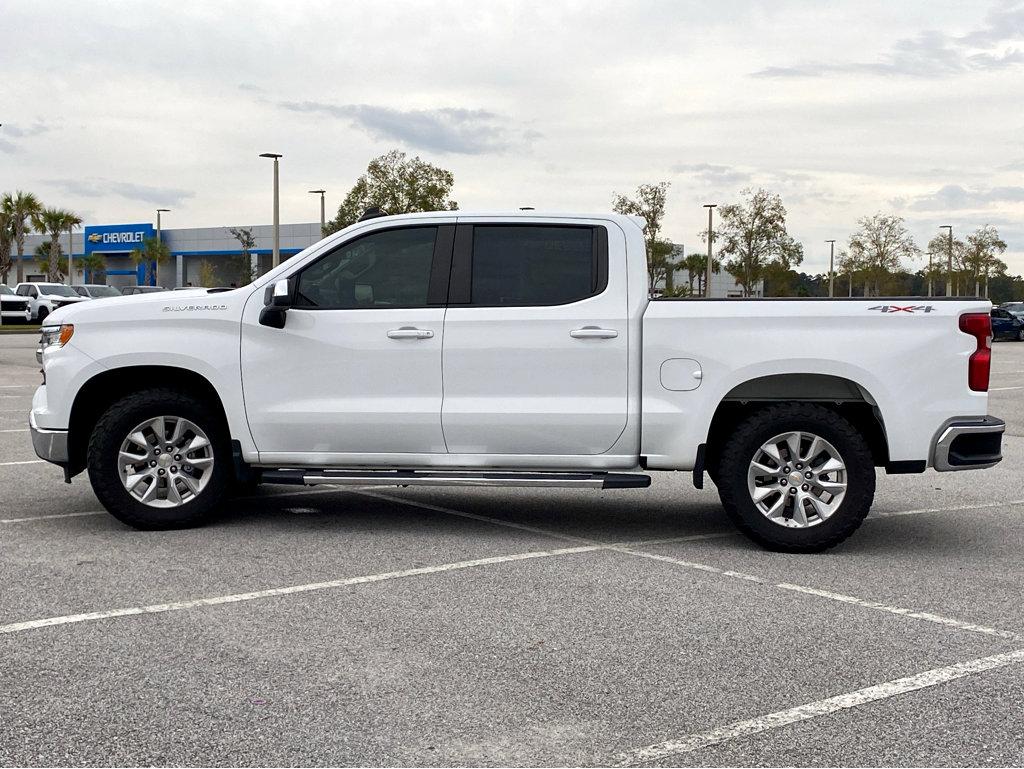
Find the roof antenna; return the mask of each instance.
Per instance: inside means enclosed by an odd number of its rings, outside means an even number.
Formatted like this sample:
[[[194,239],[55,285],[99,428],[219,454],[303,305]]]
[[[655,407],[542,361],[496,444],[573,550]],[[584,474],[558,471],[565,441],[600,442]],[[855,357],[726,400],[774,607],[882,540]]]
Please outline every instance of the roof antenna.
[[[530,211],[535,210],[535,208],[531,206],[524,206],[519,208],[520,211]]]

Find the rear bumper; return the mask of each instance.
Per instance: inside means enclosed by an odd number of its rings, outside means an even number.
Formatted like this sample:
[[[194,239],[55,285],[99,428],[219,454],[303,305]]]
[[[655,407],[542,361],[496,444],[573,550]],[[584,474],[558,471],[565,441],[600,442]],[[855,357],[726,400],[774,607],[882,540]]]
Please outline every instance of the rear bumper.
[[[1001,442],[1005,424],[1003,420],[990,416],[962,417],[950,419],[940,428],[933,442],[931,465],[939,472],[989,468],[1001,461]]]
[[[30,414],[30,431],[34,450],[40,458],[58,465],[66,465],[69,459],[68,450],[68,430],[51,430],[40,428],[35,423],[34,415]]]

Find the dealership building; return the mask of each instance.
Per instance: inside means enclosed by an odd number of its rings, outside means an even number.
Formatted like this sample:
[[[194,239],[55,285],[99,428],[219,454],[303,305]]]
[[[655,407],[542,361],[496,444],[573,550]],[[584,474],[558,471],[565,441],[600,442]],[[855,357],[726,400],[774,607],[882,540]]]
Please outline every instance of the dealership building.
[[[71,235],[72,283],[104,283],[117,287],[141,284],[145,281],[145,265],[135,265],[130,255],[147,238],[157,236],[153,223],[124,224],[89,225]],[[168,287],[200,285],[199,274],[204,261],[212,273],[218,286],[244,283],[241,243],[230,232],[230,227],[195,228],[161,229],[160,238],[168,247],[172,256],[171,261],[161,266],[155,283]],[[321,239],[319,222],[295,224],[282,224],[280,228],[280,250],[282,261]],[[273,225],[244,226],[252,232],[256,245],[249,249],[250,257],[257,262],[260,274],[271,267],[273,244]],[[35,253],[36,248],[49,239],[42,234],[26,235],[23,262],[25,281],[44,281],[45,274]],[[102,271],[83,272],[80,259],[91,254],[101,255],[105,267]],[[13,265],[7,281],[12,286],[16,281],[17,269]],[[62,253],[67,254],[69,237],[66,233],[61,239]],[[18,256],[14,254],[11,261],[16,264]]]

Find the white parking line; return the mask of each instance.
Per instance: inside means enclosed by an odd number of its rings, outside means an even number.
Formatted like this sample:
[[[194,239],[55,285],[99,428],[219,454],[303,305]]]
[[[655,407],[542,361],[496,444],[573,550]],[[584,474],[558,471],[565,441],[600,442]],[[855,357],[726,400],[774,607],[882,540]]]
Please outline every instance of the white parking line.
[[[8,466],[27,465],[31,464],[44,463],[45,460],[38,459],[40,460],[15,461],[5,462],[0,462],[0,466]]]
[[[52,626],[101,620],[120,617],[180,611],[198,607],[218,605],[270,598],[299,593],[328,590],[355,585],[511,562],[521,561],[601,550],[603,546],[596,545],[536,551],[456,562],[391,572],[346,578],[336,580],[274,588],[244,593],[217,596],[167,603],[123,608],[19,622],[0,626],[0,634],[8,634]]]
[[[19,428],[17,429],[4,429],[0,430],[0,433],[29,432],[29,428]]]
[[[842,594],[794,584],[784,583],[778,583],[773,586],[780,589],[793,591],[825,598],[831,600],[855,605],[880,611],[939,624],[961,630],[989,635],[1012,640],[1021,640],[1021,636],[1016,633],[958,620],[927,612],[914,611]]]
[[[875,513],[870,514],[866,521],[870,521],[874,518],[883,518],[941,512],[953,512],[967,510],[985,509],[1020,505],[1024,504],[1024,500],[1010,500],[1012,501],[985,503],[979,503],[947,507],[916,509],[901,511],[895,511]]]
[[[642,543],[611,543],[601,546],[605,549],[647,559],[661,561],[689,569],[759,584],[778,589],[805,593],[865,608],[943,625],[960,630],[1018,640],[1018,634],[926,612],[883,604],[872,601],[788,583],[774,583],[758,576],[665,555],[634,550]],[[537,527],[533,527],[420,502],[377,492],[360,491],[361,495],[379,498],[458,516],[471,518],[510,528],[523,529],[536,533],[566,539],[570,536]],[[703,538],[728,537],[729,533],[696,536]],[[597,544],[593,539],[571,538],[575,541]],[[659,544],[684,540],[688,538],[681,538],[655,542]],[[907,511],[903,514],[939,511],[934,510]]]
[[[89,511],[85,512],[80,512],[61,514],[55,514],[7,519],[0,519],[0,524],[15,524],[43,520],[58,519],[89,516],[102,515],[106,514],[106,511]]]
[[[1016,390],[1024,389],[1024,386],[1014,386],[1010,387],[1001,387],[989,388],[989,392],[999,391]]]
[[[795,723],[846,710],[999,668],[1024,663],[1023,649],[925,671],[908,677],[893,680],[836,696],[750,719],[733,723],[721,728],[655,744],[619,755],[617,766],[634,766],[668,758]]]

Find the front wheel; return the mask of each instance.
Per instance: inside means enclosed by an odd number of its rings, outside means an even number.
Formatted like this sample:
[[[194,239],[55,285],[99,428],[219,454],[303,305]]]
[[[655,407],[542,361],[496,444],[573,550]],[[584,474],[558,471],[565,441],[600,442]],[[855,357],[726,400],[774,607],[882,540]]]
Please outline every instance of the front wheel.
[[[150,530],[179,528],[197,525],[210,520],[226,491],[232,474],[229,442],[223,420],[200,400],[172,390],[154,389],[133,394],[112,405],[95,425],[88,447],[88,473],[95,493],[106,509],[119,520],[136,528]]]
[[[870,509],[875,489],[874,462],[865,439],[847,420],[827,408],[812,404],[796,403],[772,406],[754,414],[740,424],[722,451],[719,469],[719,493],[726,512],[743,533],[766,548],[787,552],[820,552],[845,540],[858,528]]]
[[[1020,329],[1016,334],[1016,341],[1020,342],[1024,342],[1024,329]]]
[[[45,320],[49,313],[49,310],[45,306],[41,306],[38,310],[37,315],[37,322],[41,325]]]

